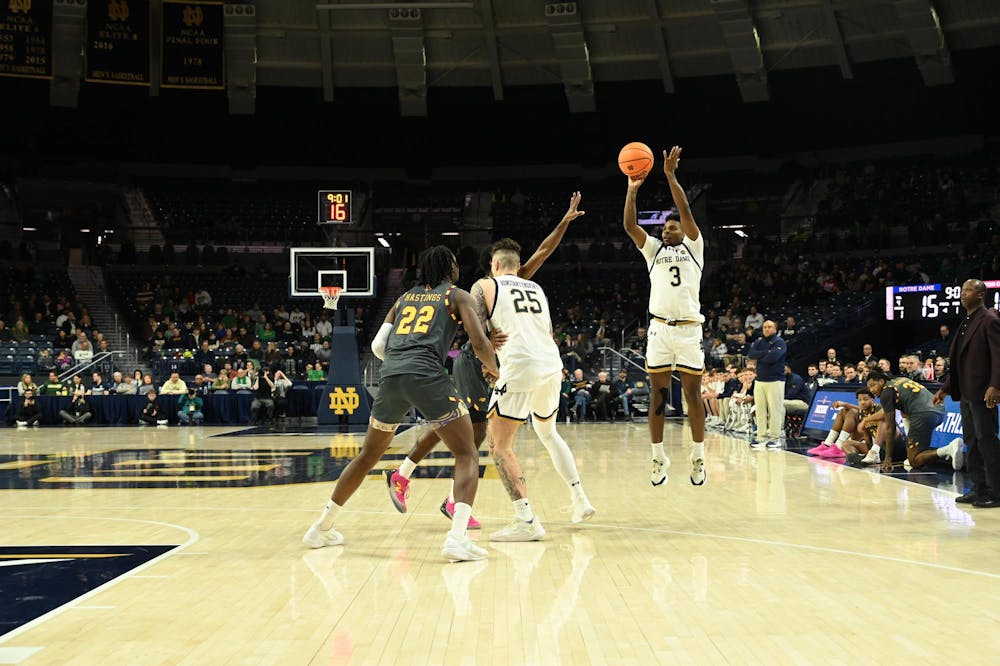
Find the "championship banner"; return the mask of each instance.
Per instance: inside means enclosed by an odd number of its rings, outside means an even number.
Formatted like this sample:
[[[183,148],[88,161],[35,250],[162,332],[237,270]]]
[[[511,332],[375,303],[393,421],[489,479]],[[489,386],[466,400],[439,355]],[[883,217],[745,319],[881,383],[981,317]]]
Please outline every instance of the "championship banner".
[[[180,0],[162,0],[162,71],[161,88],[221,90],[225,88],[223,37],[223,3],[207,1],[187,2]]]
[[[52,0],[0,0],[0,76],[47,79],[53,79],[52,60],[52,40],[53,4]]]
[[[150,85],[150,35],[149,4],[147,0],[90,0],[87,10],[86,81],[91,82],[146,86]]]

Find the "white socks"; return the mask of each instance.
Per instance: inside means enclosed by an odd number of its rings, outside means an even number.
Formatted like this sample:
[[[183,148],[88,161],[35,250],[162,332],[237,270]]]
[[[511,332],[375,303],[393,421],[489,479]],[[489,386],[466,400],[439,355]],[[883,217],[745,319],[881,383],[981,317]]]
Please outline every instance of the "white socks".
[[[953,450],[953,448],[951,445],[947,445],[936,449],[936,453],[939,458],[950,458]]]
[[[468,504],[463,502],[454,504],[454,513],[452,518],[452,522],[449,534],[456,537],[461,538],[465,536],[468,523],[471,516],[472,507]]]
[[[530,523],[534,520],[534,515],[529,505],[529,502],[527,498],[523,498],[512,502],[516,516],[520,520]],[[457,514],[457,504],[456,506],[456,516]]]
[[[319,524],[321,530],[326,531],[332,528],[336,517],[342,507],[338,505],[331,499],[326,505],[320,519]]]
[[[841,431],[831,429],[825,439],[824,444],[828,445],[833,445]]]
[[[704,442],[694,442],[692,445],[691,454],[690,456],[691,460],[705,459],[704,448]]]
[[[665,452],[664,447],[662,442],[658,442],[656,443],[651,443],[652,451],[652,456],[654,460],[664,461],[667,460],[667,456]]]
[[[850,433],[846,431],[842,431],[839,435],[835,443],[838,448],[842,448],[842,444],[847,441],[848,441],[850,437]]]
[[[409,480],[411,476],[417,465],[418,464],[414,462],[407,457],[400,465],[398,472],[401,476]]]
[[[449,488],[448,501],[449,502],[454,504],[455,503],[454,494],[454,480],[452,480]]]

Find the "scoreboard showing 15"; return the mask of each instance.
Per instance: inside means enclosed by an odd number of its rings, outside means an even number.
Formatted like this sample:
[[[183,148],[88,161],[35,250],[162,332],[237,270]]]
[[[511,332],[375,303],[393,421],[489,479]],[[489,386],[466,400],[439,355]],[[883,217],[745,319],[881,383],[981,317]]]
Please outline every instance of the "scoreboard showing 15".
[[[953,285],[943,286],[939,284],[899,286],[886,287],[885,312],[887,320],[911,321],[941,318],[955,318],[964,317],[966,312],[961,303],[961,286]],[[989,307],[1000,309],[1000,280],[984,280],[987,290],[984,306]]]
[[[318,190],[318,223],[322,225],[329,224],[347,225],[352,223],[352,192],[348,190]]]

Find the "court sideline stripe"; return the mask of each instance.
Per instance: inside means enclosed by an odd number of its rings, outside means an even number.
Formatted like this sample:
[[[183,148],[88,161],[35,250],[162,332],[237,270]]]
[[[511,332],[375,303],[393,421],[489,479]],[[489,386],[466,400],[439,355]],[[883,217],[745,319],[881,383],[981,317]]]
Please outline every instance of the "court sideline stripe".
[[[77,519],[143,523],[172,528],[185,532],[188,536],[188,540],[184,543],[85,593],[40,616],[0,637],[0,645],[4,644],[26,632],[74,607],[80,603],[130,578],[134,575],[171,556],[176,554],[194,544],[200,539],[200,535],[195,531],[187,527],[165,522],[139,519],[87,516],[64,516],[64,518]],[[37,519],[41,517],[37,515],[24,516],[7,514],[5,518]]]

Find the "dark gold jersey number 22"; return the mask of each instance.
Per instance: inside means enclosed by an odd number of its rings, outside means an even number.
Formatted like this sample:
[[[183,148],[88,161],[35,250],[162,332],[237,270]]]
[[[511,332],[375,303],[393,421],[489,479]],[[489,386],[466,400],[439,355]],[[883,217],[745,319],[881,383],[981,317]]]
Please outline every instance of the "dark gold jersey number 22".
[[[419,314],[416,306],[406,306],[401,310],[399,323],[395,333],[398,335],[408,335],[412,332],[421,334],[425,334],[429,332],[429,325],[434,316],[435,312],[434,306],[427,305],[419,308]]]

